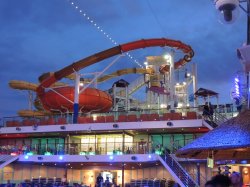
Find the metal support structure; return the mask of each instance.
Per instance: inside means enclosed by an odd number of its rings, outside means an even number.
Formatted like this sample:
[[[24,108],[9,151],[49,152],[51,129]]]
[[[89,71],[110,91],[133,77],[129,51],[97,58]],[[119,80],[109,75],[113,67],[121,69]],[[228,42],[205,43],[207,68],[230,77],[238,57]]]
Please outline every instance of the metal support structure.
[[[73,119],[73,124],[77,124],[78,120],[79,103],[79,98],[80,82],[80,76],[77,71],[76,73],[75,71],[75,86],[74,101],[74,105],[73,110],[74,108]]]
[[[56,91],[52,88],[46,88],[54,92],[66,100],[73,104],[75,103],[63,95]]]
[[[81,93],[85,90],[93,83],[107,70],[116,62],[118,61],[121,56],[122,56],[124,55],[120,55],[114,59],[108,66],[103,69],[103,71],[102,71],[94,77],[95,78],[91,80],[90,83],[85,86],[83,86],[85,87],[81,89],[79,93]]]
[[[197,68],[196,64],[192,64],[192,77],[193,81],[192,79],[193,83],[193,88],[194,102],[194,107],[197,107],[198,105],[198,99],[195,98],[195,95],[194,95],[197,90]]]
[[[175,80],[174,65],[174,53],[172,50],[170,54],[168,61],[169,59],[170,67],[170,81],[169,79],[170,85],[170,92],[171,102],[170,100],[171,110],[175,109],[174,108],[175,96]]]
[[[125,98],[126,106],[126,111],[129,111],[130,109],[130,104],[129,97],[128,86],[126,86],[125,89],[125,94],[126,100]]]
[[[33,102],[33,94],[29,89],[28,93],[28,97],[29,99],[28,100],[29,110],[32,110]]]

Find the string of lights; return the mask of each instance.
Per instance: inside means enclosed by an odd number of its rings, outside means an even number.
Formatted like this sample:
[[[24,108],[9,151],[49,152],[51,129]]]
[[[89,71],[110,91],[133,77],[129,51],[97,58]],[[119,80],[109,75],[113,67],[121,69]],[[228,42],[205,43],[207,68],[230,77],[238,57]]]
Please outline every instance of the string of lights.
[[[118,43],[117,41],[110,36],[110,34],[109,34],[95,21],[94,20],[94,19],[87,14],[86,11],[82,10],[76,2],[73,1],[75,0],[68,0],[69,3],[78,11],[81,16],[82,16],[92,25],[101,33],[109,40],[115,45],[119,44]],[[143,67],[131,54],[127,52],[128,53],[125,53],[130,59],[140,67],[143,68]]]

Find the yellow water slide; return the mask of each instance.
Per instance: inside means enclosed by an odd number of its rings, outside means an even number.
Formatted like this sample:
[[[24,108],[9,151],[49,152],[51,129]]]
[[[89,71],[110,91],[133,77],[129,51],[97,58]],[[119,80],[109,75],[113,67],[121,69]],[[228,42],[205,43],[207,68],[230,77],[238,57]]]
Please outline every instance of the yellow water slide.
[[[18,115],[22,117],[35,117],[33,116],[37,117],[41,117],[41,118],[45,116],[46,115],[52,114],[46,111],[40,111],[26,110],[20,110],[19,112],[18,110]]]
[[[36,90],[38,86],[38,84],[32,83],[25,81],[16,80],[12,80],[9,82],[9,86],[14,89],[23,90],[30,90],[36,92]],[[67,86],[69,85],[61,82],[57,82],[55,83],[50,87],[66,86]]]
[[[38,86],[37,84],[28,82],[26,81],[15,80],[11,80],[9,83],[9,86],[14,89],[23,90],[27,90],[36,92],[36,90]],[[42,111],[25,110],[20,110],[19,112],[18,110],[18,115],[22,117],[26,117],[41,116],[47,115],[50,113],[40,110]],[[36,108],[41,108],[41,104],[38,105],[40,106],[36,106],[39,102],[36,102],[35,105]]]
[[[36,90],[38,86],[37,84],[32,83],[24,81],[16,80],[12,80],[9,82],[9,86],[14,89],[23,90],[29,90],[36,91]]]
[[[151,68],[146,68],[148,69],[142,68],[129,68],[125,69],[122,69],[114,72],[110,74],[105,75],[98,78],[97,81],[98,82],[100,83],[119,76],[129,74],[153,74],[155,73],[153,69]],[[75,74],[72,74],[68,76],[65,76],[69,79],[74,80],[75,78]],[[93,79],[84,79],[84,83],[88,83]]]

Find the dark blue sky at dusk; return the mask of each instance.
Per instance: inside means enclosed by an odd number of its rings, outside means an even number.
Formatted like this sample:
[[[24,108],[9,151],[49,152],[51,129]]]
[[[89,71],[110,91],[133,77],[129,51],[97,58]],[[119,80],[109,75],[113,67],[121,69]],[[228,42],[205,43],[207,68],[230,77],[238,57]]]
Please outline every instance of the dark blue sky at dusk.
[[[246,15],[241,11],[238,19],[233,25],[224,25],[218,22],[215,12],[213,1],[209,0],[97,0],[72,0],[85,12],[116,41],[121,44],[144,38],[168,38],[178,40],[192,46],[195,53],[192,63],[197,63],[198,77],[198,87],[203,87],[214,90],[220,94],[219,99],[222,103],[231,103],[230,92],[236,72],[242,69],[235,52],[246,40]],[[0,21],[1,25],[0,32],[0,55],[1,59],[0,66],[0,117],[7,116],[14,116],[19,109],[28,109],[28,97],[26,92],[11,89],[8,85],[9,80],[21,80],[38,83],[38,76],[45,72],[56,71],[80,59],[114,46],[106,37],[91,24],[66,0],[0,0]],[[163,49],[146,48],[131,53],[142,65],[145,60],[145,56],[162,54]],[[139,67],[127,57],[122,57],[107,73],[128,67]],[[86,69],[86,73],[100,71],[113,59],[109,59]],[[114,81],[103,83],[103,87],[110,88]],[[130,81],[132,76],[127,77],[120,77]]]

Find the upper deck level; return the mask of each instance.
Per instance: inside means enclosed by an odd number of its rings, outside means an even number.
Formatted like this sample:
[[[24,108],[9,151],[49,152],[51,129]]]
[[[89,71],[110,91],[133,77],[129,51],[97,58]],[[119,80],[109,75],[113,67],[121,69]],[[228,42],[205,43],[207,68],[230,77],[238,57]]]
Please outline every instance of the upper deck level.
[[[0,137],[4,137],[8,134],[29,134],[45,132],[47,133],[62,132],[70,133],[71,132],[89,133],[100,132],[98,133],[107,132],[138,131],[148,132],[150,129],[150,133],[157,133],[162,132],[165,128],[169,133],[198,132],[205,132],[208,130],[204,125],[204,119],[202,116],[202,107],[197,108],[177,109],[174,111],[164,109],[158,110],[128,111],[121,112],[97,113],[79,116],[77,124],[73,124],[72,115],[69,114],[65,115],[23,117],[7,117],[2,119],[2,124]],[[215,121],[222,117],[224,118],[219,120],[225,120],[233,117],[236,113],[232,106],[228,107],[224,106],[216,109],[211,119]]]

